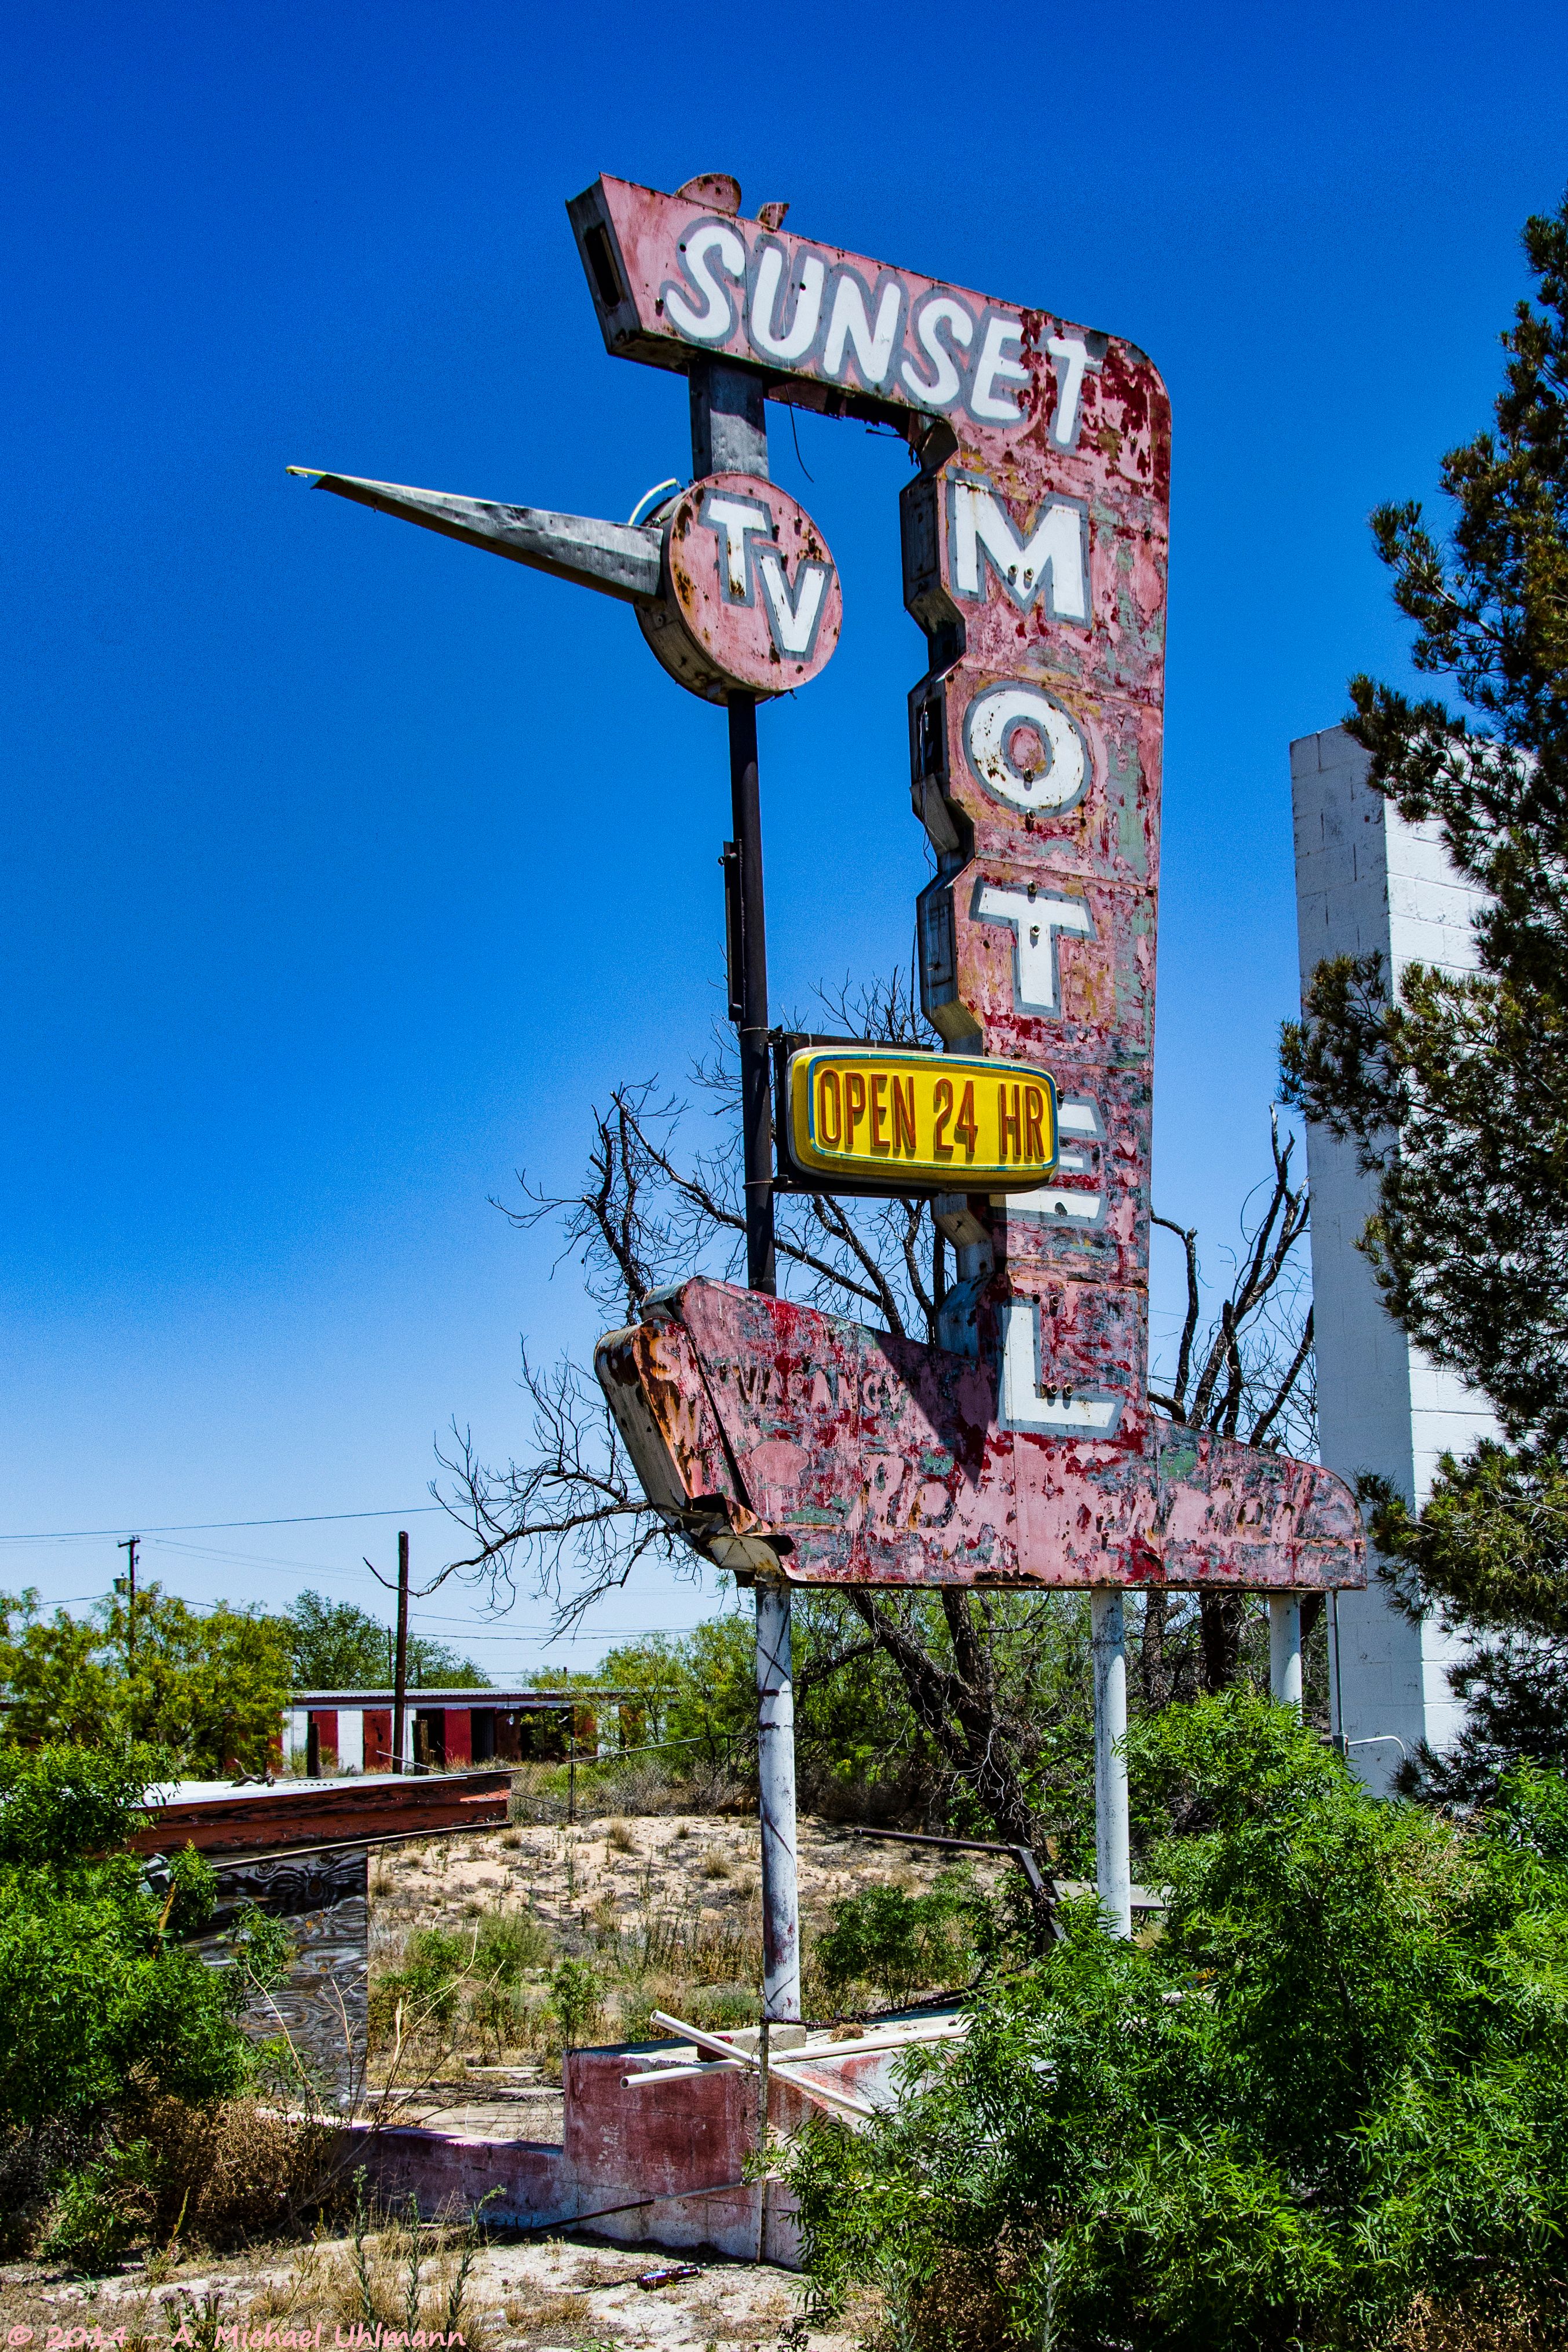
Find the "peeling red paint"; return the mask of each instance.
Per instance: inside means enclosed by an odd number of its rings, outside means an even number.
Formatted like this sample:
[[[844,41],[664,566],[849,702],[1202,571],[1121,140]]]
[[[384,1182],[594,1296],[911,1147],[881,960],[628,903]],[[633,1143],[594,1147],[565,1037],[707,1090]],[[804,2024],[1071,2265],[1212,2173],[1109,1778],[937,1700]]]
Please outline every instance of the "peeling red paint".
[[[653,1497],[706,1541],[777,1542],[789,1575],[804,1581],[1110,1583],[1157,1579],[1286,1587],[1365,1580],[1360,1523],[1348,1488],[1322,1470],[1173,1429],[1151,1412],[1148,1392],[1149,1183],[1170,454],[1169,401],[1155,368],[1132,343],[633,184],[606,178],[570,207],[610,350],[675,369],[719,355],[760,372],[769,398],[899,422],[921,462],[901,501],[905,604],[927,636],[928,669],[909,698],[913,802],[937,859],[916,910],[924,1003],[948,1046],[1049,1070],[1060,1097],[1061,1153],[1052,1179],[1031,1194],[944,1196],[937,1221],[966,1254],[944,1314],[945,1349],[929,1349],[716,1285],[686,1284],[638,1331],[604,1343],[601,1368]]]
[[[720,704],[738,689],[761,700],[799,688],[818,677],[835,649],[841,624],[841,592],[836,569],[819,528],[788,492],[760,477],[725,471],[692,482],[664,509],[663,593],[657,605],[638,607],[639,625],[659,661],[688,689]]]
[[[601,1342],[600,1368],[633,1460],[652,1494],[679,1464],[688,1529],[706,1549],[715,1531],[759,1532],[772,1541],[789,1580],[809,1584],[1228,1584],[1249,1588],[1321,1589],[1364,1582],[1359,1517],[1351,1489],[1333,1473],[1148,1415],[1137,1455],[1118,1441],[1023,1439],[999,1426],[997,1368],[761,1295],[696,1278],[661,1299],[655,1322]],[[648,1460],[649,1427],[626,1416],[622,1393],[633,1349],[662,1459]]]

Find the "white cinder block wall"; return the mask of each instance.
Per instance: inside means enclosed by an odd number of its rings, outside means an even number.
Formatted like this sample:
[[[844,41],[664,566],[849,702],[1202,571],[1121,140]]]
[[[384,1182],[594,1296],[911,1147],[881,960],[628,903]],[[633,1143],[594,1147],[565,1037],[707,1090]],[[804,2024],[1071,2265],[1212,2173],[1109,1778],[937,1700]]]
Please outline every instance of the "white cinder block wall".
[[[1385,1310],[1370,1265],[1354,1244],[1375,1204],[1376,1181],[1358,1170],[1354,1145],[1312,1127],[1307,1134],[1321,1452],[1324,1464],[1351,1480],[1361,1471],[1380,1471],[1417,1505],[1425,1501],[1441,1452],[1463,1453],[1496,1426],[1483,1401],[1414,1348]],[[1303,992],[1316,963],[1329,955],[1380,951],[1395,979],[1412,961],[1463,971],[1477,961],[1469,919],[1478,897],[1450,868],[1435,824],[1413,828],[1365,782],[1369,755],[1338,727],[1295,741],[1291,748],[1301,972]],[[1423,1738],[1440,1749],[1455,1737],[1460,1715],[1444,1671],[1465,1646],[1443,1636],[1434,1622],[1414,1626],[1393,1609],[1375,1579],[1366,1593],[1341,1596],[1336,1684],[1350,1742],[1392,1733],[1410,1749]],[[1381,1790],[1400,1759],[1397,1746],[1352,1747],[1352,1761],[1369,1784]]]

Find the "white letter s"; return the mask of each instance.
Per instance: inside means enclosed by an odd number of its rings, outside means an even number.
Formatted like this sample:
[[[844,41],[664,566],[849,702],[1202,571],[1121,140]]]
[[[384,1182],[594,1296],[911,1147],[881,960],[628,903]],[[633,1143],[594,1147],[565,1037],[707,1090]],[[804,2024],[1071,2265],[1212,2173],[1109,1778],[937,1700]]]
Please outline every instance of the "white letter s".
[[[695,310],[680,284],[669,283],[662,290],[664,311],[678,333],[694,341],[714,344],[726,342],[735,329],[736,314],[731,290],[716,280],[710,260],[731,278],[743,282],[747,261],[746,245],[738,232],[727,222],[710,221],[698,224],[681,242],[681,265],[693,290],[702,299],[704,308]]]

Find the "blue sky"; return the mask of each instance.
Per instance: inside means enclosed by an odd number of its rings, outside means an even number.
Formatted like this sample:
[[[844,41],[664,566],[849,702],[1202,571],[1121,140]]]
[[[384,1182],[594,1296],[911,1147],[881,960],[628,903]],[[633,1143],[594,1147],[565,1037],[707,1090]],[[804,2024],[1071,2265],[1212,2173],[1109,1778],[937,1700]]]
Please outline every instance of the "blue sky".
[[[454,1414],[496,1454],[521,1442],[516,1351],[591,1341],[594,1318],[546,1236],[518,1237],[486,1202],[520,1167],[564,1185],[581,1159],[588,1107],[622,1076],[678,1077],[722,1007],[717,844],[728,826],[722,719],[664,679],[624,610],[305,490],[289,461],[613,516],[689,462],[683,383],[604,356],[562,208],[601,169],[669,187],[706,168],[793,204],[792,228],[1130,336],[1159,362],[1174,396],[1176,460],[1157,1075],[1156,1203],[1222,1243],[1262,1164],[1276,1028],[1295,992],[1287,740],[1338,719],[1353,667],[1402,674],[1404,642],[1364,526],[1375,499],[1428,493],[1439,451],[1482,424],[1498,379],[1497,333],[1524,284],[1517,229],[1568,183],[1568,18],[1558,5],[1127,6],[1058,21],[1036,9],[716,12],[444,5],[16,5],[0,94],[5,151],[4,894],[0,1244],[5,1259],[0,1587],[73,1599],[107,1588],[119,1532],[152,1528],[143,1568],[193,1597],[285,1601],[301,1583],[372,1601],[361,1552],[387,1562]],[[899,604],[896,443],[817,419],[773,413],[773,468],[822,524],[843,570],[845,632],[823,679],[761,719],[774,999],[905,959],[923,855],[907,802],[903,711],[923,643]],[[609,1631],[692,1622],[701,1594],[652,1573],[591,1621],[579,1663]],[[497,1673],[538,1661],[546,1610],[525,1599],[481,1653]],[[476,1604],[449,1587],[419,1622],[460,1640]],[[441,1520],[411,1516],[416,1572],[447,1556]]]

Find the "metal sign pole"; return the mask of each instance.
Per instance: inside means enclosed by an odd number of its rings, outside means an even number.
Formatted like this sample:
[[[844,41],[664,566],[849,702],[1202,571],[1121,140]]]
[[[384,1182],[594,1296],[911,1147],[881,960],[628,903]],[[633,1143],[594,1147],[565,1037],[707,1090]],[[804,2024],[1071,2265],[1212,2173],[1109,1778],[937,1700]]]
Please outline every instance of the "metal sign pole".
[[[767,961],[756,699],[732,691],[727,706],[738,937],[739,968],[729,975],[737,1017],[741,1088],[747,1288],[771,1295],[776,1291]],[[790,1594],[783,1581],[758,1577],[755,1585],[758,1796],[764,1945],[760,2134],[766,2135],[767,2046],[769,2025],[800,2019]],[[691,369],[692,463],[697,478],[729,471],[768,479],[765,398],[760,380],[746,371],[712,362]]]
[[[1114,1934],[1126,1939],[1132,1933],[1128,1774],[1124,1746],[1127,1728],[1126,1657],[1123,1593],[1118,1587],[1094,1587],[1091,1592],[1097,1882],[1100,1905]]]
[[[768,1036],[768,990],[756,705],[753,698],[733,694],[727,704],[734,839],[738,892],[740,969],[738,974],[738,1035],[742,1113],[747,1276],[747,1288],[773,1295],[776,1289],[773,1202],[773,1157]]]
[[[1270,1594],[1269,1602],[1271,1696],[1276,1703],[1291,1706],[1300,1713],[1302,1707],[1303,1689],[1300,1595],[1295,1593]]]
[[[764,1927],[764,2021],[793,2023],[800,2019],[800,1949],[796,1858],[796,1801],[789,1591],[780,1580],[758,1579],[756,1585],[759,1809],[762,1852],[762,1895]]]

